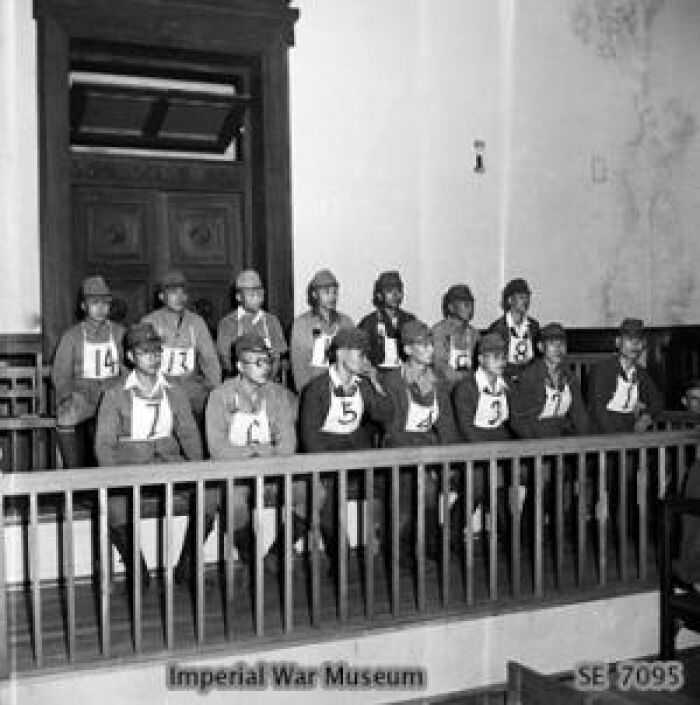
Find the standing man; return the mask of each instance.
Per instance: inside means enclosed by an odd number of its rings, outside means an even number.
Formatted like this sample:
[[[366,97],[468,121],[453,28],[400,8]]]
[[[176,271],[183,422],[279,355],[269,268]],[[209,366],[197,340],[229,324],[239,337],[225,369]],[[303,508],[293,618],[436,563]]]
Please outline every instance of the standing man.
[[[594,366],[591,372],[589,388],[589,401],[592,419],[599,432],[606,433],[626,433],[647,431],[652,427],[654,417],[662,410],[662,398],[653,380],[640,361],[646,349],[646,339],[643,321],[627,317],[622,322],[616,342],[617,352]]]
[[[82,299],[80,307],[84,315],[84,320],[68,329],[61,338],[55,354],[51,374],[57,401],[57,437],[64,468],[74,468],[93,464],[94,460],[85,451],[93,445],[94,425],[98,404],[105,390],[115,384],[121,372],[124,328],[109,318],[112,295],[102,276],[90,276],[82,282]],[[87,431],[88,439],[78,440],[76,430],[79,427]]]
[[[326,269],[317,272],[309,283],[307,289],[307,299],[310,310],[295,319],[291,330],[290,353],[295,388],[299,394],[309,381],[327,371],[329,363],[328,354],[333,339],[340,329],[353,327],[353,322],[349,317],[337,311],[338,292],[339,286],[338,281],[334,274]]]
[[[376,310],[364,317],[358,326],[367,332],[369,339],[369,348],[368,359],[372,365],[383,370],[396,369],[400,367],[401,361],[399,352],[400,338],[400,331],[405,324],[415,319],[414,315],[401,308],[404,297],[404,287],[398,271],[387,271],[381,273],[375,283],[373,293],[373,304]]]
[[[181,388],[168,382],[161,371],[162,341],[152,325],[142,323],[129,327],[125,337],[125,356],[132,370],[115,385],[106,391],[99,407],[95,448],[99,466],[137,465],[202,460],[202,448],[200,435],[194,420],[187,397]],[[132,565],[132,552],[129,529],[128,492],[113,492],[110,497],[108,510],[111,539],[129,571]],[[215,497],[207,493],[207,512],[212,515],[216,506]],[[144,585],[148,584],[148,575],[142,559]]]
[[[167,273],[161,281],[161,289],[159,299],[163,305],[143,318],[143,322],[152,324],[163,342],[161,362],[161,370],[169,382],[176,382],[182,386],[186,392],[196,419],[202,421],[206,399],[210,390],[221,383],[221,369],[212,338],[204,321],[200,316],[186,308],[188,299],[187,280],[182,272],[174,270]]]

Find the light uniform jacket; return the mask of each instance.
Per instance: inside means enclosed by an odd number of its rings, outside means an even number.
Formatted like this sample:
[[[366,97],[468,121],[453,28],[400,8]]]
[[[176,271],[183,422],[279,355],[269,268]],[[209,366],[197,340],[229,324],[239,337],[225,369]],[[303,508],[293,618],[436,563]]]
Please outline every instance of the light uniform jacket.
[[[450,382],[454,383],[468,376],[474,365],[475,350],[480,338],[479,331],[469,324],[465,326],[463,322],[454,318],[445,318],[432,328],[435,352],[434,366],[437,372]]]

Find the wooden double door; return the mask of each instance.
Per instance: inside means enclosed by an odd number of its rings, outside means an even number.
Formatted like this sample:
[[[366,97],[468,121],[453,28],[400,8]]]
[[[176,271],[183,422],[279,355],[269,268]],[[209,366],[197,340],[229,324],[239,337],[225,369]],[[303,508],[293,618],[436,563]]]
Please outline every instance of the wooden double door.
[[[73,290],[77,293],[83,278],[95,274],[103,275],[113,291],[113,317],[126,323],[135,322],[156,305],[159,282],[168,270],[177,269],[184,272],[189,282],[190,307],[203,315],[211,327],[230,309],[230,282],[250,258],[246,242],[245,193],[174,190],[152,187],[130,188],[126,186],[78,185],[72,188],[73,235],[72,250],[75,256],[73,270]]]

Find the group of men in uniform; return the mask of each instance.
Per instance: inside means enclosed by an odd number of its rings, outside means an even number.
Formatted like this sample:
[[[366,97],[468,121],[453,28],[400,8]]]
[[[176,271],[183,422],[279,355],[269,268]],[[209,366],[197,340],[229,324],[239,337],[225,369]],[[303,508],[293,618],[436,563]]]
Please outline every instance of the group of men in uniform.
[[[98,464],[107,466],[203,459],[206,452],[214,461],[288,454],[295,452],[341,451],[522,438],[647,429],[661,406],[661,397],[641,361],[646,341],[642,321],[626,318],[619,330],[617,351],[593,370],[587,407],[577,381],[566,366],[566,332],[558,322],[541,327],[529,314],[531,291],[522,278],[509,282],[503,292],[504,314],[482,336],[471,324],[475,302],[467,284],[452,285],[443,299],[444,319],[431,328],[403,309],[404,287],[398,272],[382,272],[372,292],[375,310],[355,327],[351,319],[337,310],[339,282],[327,268],[316,273],[307,288],[308,311],[293,321],[289,351],[296,396],[275,379],[288,348],[278,318],[263,309],[264,289],[258,273],[246,269],[235,280],[236,308],[219,322],[216,346],[203,320],[187,308],[187,280],[181,272],[170,272],[161,280],[160,307],[126,330],[109,320],[110,290],[101,276],[88,277],[82,285],[84,320],[68,330],[59,343],[53,365],[60,445],[65,466],[82,465],[75,428],[96,422],[94,449]],[[110,499],[110,535],[129,566],[126,497]],[[234,534],[241,556],[250,552],[249,491],[237,486]],[[410,555],[414,538],[411,511],[412,473],[401,472],[401,544]],[[333,482],[324,480],[321,523],[327,549],[336,545]],[[426,498],[428,549],[437,534],[437,483],[428,476]],[[305,485],[294,482],[295,534],[303,534],[309,524]],[[175,575],[185,581],[191,575],[193,531],[189,529]],[[205,534],[210,529],[218,506],[219,490],[207,488],[205,503]],[[386,484],[379,479],[374,490],[379,507],[385,499]],[[362,496],[360,483],[349,482],[349,498]]]

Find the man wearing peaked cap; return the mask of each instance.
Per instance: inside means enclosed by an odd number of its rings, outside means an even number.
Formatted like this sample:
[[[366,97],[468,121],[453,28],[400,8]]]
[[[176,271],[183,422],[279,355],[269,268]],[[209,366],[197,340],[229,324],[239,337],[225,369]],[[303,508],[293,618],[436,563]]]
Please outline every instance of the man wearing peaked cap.
[[[119,375],[122,362],[122,341],[125,328],[110,320],[111,291],[101,275],[88,276],[83,282],[81,289],[82,300],[80,306],[85,318],[64,332],[57,347],[52,366],[52,381],[56,390],[57,408],[57,437],[64,468],[71,468],[94,464],[91,450],[95,416],[99,402],[105,390],[115,383]]]
[[[500,334],[507,343],[507,361],[506,378],[516,378],[525,365],[529,364],[536,354],[539,337],[539,325],[537,321],[528,315],[531,301],[531,291],[527,282],[521,278],[517,278],[508,282],[504,288],[502,298],[502,304],[504,311],[504,315],[492,323],[487,332]]]
[[[194,420],[186,394],[179,386],[169,384],[161,371],[162,339],[150,323],[140,323],[130,327],[125,336],[126,361],[132,366],[131,371],[105,392],[98,414],[95,448],[100,466],[141,465],[202,459],[201,437]],[[118,491],[110,494],[108,509],[110,537],[129,570],[133,564],[132,557],[129,504],[129,493]],[[216,502],[216,497],[207,491],[205,502],[210,509]],[[149,577],[142,557],[143,586],[148,587]]]
[[[272,380],[272,353],[265,339],[253,330],[239,336],[235,342],[236,376],[226,380],[211,392],[206,406],[206,434],[208,449],[213,460],[236,460],[245,458],[290,455],[296,450],[296,429],[297,406],[295,396],[281,385]],[[249,562],[252,549],[250,523],[250,487],[237,485],[234,491],[234,538],[241,557]],[[194,553],[194,535],[192,530],[187,536],[177,571],[178,579],[183,580],[191,575],[192,557]],[[296,513],[298,517],[304,513],[305,485],[302,481],[294,483],[295,507],[302,506]],[[304,530],[303,519],[296,518],[294,522],[300,536]],[[266,487],[266,496],[276,488],[271,485]]]
[[[565,329],[558,323],[550,323],[541,329],[538,346],[542,357],[538,357],[522,372],[519,383],[514,390],[512,397],[512,427],[519,438],[539,438],[586,434],[589,430],[590,424],[577,377],[571,372],[566,363],[567,346]]]
[[[397,369],[400,365],[399,334],[404,325],[416,317],[402,308],[404,293],[404,286],[398,271],[393,270],[380,273],[374,285],[372,302],[376,309],[361,320],[359,327],[366,331],[369,337],[370,345],[368,356],[371,363],[383,370]]]
[[[442,308],[444,318],[433,327],[435,350],[435,369],[453,384],[468,376],[473,366],[476,349],[480,336],[479,331],[470,324],[474,313],[474,299],[468,284],[458,284],[450,287],[443,298]]]
[[[182,386],[185,390],[196,418],[201,421],[203,415],[205,401],[209,391],[221,381],[221,368],[210,332],[203,318],[187,308],[188,296],[188,284],[184,273],[178,270],[171,270],[164,275],[160,282],[161,289],[158,296],[163,306],[143,317],[142,322],[152,324],[164,342],[161,360],[161,369],[167,380],[176,382]]]
[[[332,339],[343,328],[353,327],[353,321],[347,316],[337,311],[337,304],[339,284],[334,274],[325,268],[314,274],[307,287],[307,298],[310,310],[294,319],[291,331],[290,357],[295,388],[299,393],[311,379],[322,374],[327,370],[329,363],[328,355]]]
[[[247,269],[239,273],[234,283],[236,308],[219,321],[217,332],[217,350],[225,376],[235,375],[235,356],[232,346],[241,335],[253,332],[258,334],[264,339],[272,354],[272,376],[275,380],[279,375],[281,357],[287,352],[288,347],[278,318],[273,314],[265,311],[263,307],[265,292],[261,278],[255,270]]]
[[[654,418],[662,409],[662,398],[653,380],[643,365],[646,349],[644,325],[640,319],[625,318],[621,324],[616,342],[617,353],[596,364],[592,370],[589,383],[589,401],[592,419],[599,431],[605,433],[625,433],[650,430]]]

